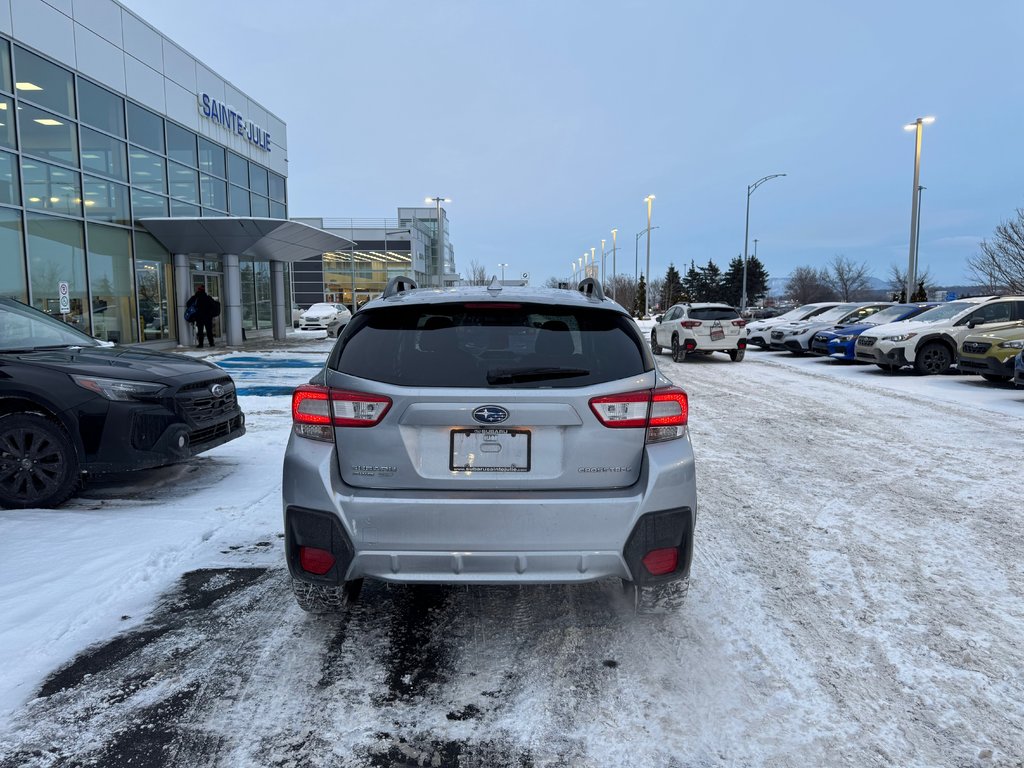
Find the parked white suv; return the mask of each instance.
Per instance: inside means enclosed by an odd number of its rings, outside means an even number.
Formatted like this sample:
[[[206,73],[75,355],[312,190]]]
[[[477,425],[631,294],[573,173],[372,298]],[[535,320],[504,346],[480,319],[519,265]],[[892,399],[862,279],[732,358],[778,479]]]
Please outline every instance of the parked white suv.
[[[665,347],[671,351],[673,361],[681,363],[689,353],[702,353],[723,352],[728,354],[733,361],[743,360],[746,343],[744,328],[746,324],[736,309],[726,304],[710,303],[676,304],[660,317],[651,332],[651,350],[659,355]]]
[[[777,325],[771,331],[771,350],[789,351],[796,355],[801,355],[810,351],[811,341],[817,332],[848,324],[856,324],[882,309],[891,306],[892,302],[857,302],[838,305],[807,320],[796,321]]]
[[[794,321],[805,320],[822,313],[838,305],[839,302],[818,302],[803,305],[778,316],[750,322],[746,327],[747,343],[766,349],[770,347],[770,330],[778,325]]]
[[[942,304],[911,319],[876,327],[858,337],[855,356],[858,361],[874,363],[884,370],[892,371],[905,366],[912,366],[918,374],[927,375],[944,373],[955,363],[958,346],[977,326],[984,325],[986,332],[1024,319],[1024,296],[997,297],[986,296],[968,298]]]

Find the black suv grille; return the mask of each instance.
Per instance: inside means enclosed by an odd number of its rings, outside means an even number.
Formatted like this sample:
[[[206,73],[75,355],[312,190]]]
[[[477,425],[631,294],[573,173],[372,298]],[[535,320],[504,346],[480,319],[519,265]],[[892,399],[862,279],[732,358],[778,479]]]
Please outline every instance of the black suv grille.
[[[193,422],[200,426],[222,421],[237,412],[238,407],[234,384],[230,378],[224,377],[181,387],[175,399],[185,415]],[[219,388],[215,394],[214,389]]]
[[[876,341],[876,337],[865,336],[861,335],[857,341],[857,346],[868,347],[872,347]]]
[[[991,343],[973,342],[964,342],[962,346],[964,352],[971,354],[982,354],[988,351],[991,347]]]

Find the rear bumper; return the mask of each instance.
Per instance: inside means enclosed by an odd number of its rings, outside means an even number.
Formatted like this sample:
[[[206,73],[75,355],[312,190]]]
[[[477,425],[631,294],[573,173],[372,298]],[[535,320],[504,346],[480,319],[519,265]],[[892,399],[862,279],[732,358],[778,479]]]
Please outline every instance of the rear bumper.
[[[293,576],[306,582],[335,584],[362,577],[405,583],[575,583],[612,577],[643,581],[646,572],[626,545],[635,540],[654,541],[670,527],[680,539],[663,545],[680,547],[679,568],[665,580],[686,576],[690,566],[696,502],[693,456],[688,438],[648,447],[640,480],[630,488],[598,491],[476,492],[383,491],[345,486],[340,477],[333,445],[292,436],[285,458],[283,493],[288,564]],[[333,570],[321,577],[303,571],[298,563],[298,546],[330,547],[338,562]],[[670,526],[640,521],[657,519],[658,515],[670,515],[676,521]]]

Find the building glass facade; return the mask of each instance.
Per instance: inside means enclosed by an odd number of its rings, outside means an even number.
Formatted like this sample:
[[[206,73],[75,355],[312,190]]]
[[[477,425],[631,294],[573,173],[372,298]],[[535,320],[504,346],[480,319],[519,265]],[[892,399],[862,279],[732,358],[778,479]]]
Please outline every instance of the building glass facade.
[[[7,37],[0,35],[0,295],[24,301],[102,339],[123,343],[174,340],[177,335],[172,257],[137,221],[147,217],[256,215],[287,218],[286,178]],[[241,261],[253,276],[241,299],[247,329],[270,328],[270,262]],[[221,286],[220,274],[192,260],[193,282],[210,280],[210,289]],[[60,283],[68,283],[69,311],[60,312]]]

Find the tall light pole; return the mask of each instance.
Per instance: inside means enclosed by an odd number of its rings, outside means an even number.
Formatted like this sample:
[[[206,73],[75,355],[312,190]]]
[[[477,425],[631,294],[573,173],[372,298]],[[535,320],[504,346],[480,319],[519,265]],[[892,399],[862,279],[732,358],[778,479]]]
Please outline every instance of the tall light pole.
[[[601,258],[600,277],[599,281],[603,285],[605,281],[606,269],[606,256],[605,249],[606,239],[601,239]]]
[[[617,235],[617,228],[613,228],[611,231],[613,244],[612,251],[613,268],[612,269],[613,277],[611,284],[612,299],[615,300],[616,296],[615,276],[617,275],[616,259],[617,249],[616,241]]]
[[[501,280],[504,284],[505,276],[505,268],[510,265],[507,263],[500,263],[497,265],[501,270]]]
[[[746,212],[745,237],[743,260],[741,304],[740,308],[741,312],[746,310],[747,302],[747,269],[749,234],[749,223],[750,197],[755,190],[764,183],[772,179],[787,176],[784,173],[780,174],[774,174],[763,177],[747,187]]]
[[[586,276],[591,278],[596,270],[596,264],[595,255],[596,247],[590,247],[590,260],[591,268]]]
[[[451,202],[451,199],[439,196],[434,197],[428,197],[423,201],[426,203],[434,202],[436,205],[436,211],[437,221],[436,226],[437,250],[437,273],[434,277],[436,278],[436,284],[439,288],[441,284],[441,276],[444,267],[443,250],[443,231],[441,215],[441,204]]]
[[[914,123],[905,125],[903,129],[915,132],[915,150],[910,241],[907,276],[906,281],[906,295],[908,302],[915,289],[917,266],[917,240],[919,209],[920,166],[923,125],[934,123],[935,117],[918,117]]]
[[[646,265],[646,280],[648,290],[645,290],[644,301],[644,318],[649,317],[649,301],[650,271],[651,227],[652,205],[655,195],[649,194],[644,200],[647,204],[647,242]]]

